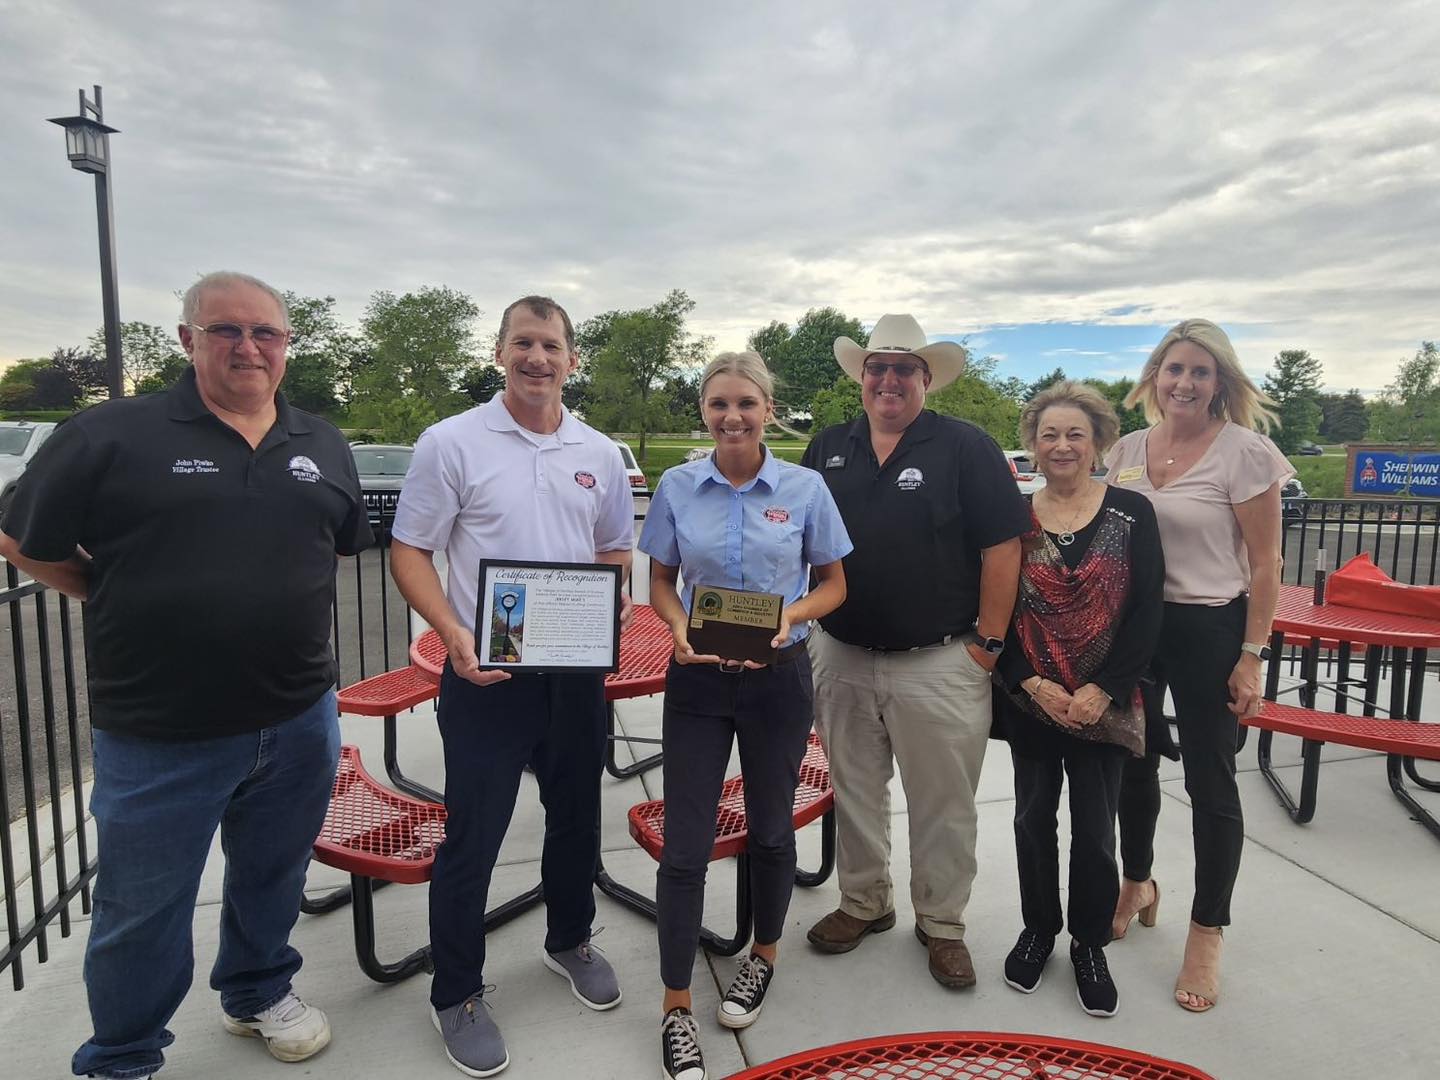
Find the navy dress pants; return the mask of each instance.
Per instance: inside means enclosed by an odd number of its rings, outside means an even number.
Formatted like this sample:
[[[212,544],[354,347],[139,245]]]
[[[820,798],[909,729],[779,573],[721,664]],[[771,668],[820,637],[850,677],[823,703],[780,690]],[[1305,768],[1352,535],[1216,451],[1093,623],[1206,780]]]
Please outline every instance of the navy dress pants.
[[[593,884],[599,851],[599,789],[606,739],[606,712],[602,675],[585,673],[520,674],[483,688],[458,677],[447,663],[442,678],[437,717],[443,743],[445,770],[446,838],[437,852],[429,894],[430,934],[434,972],[430,1000],[437,1011],[459,1004],[482,989],[486,947],[484,921],[493,869],[514,809],[524,766],[532,766],[545,812],[542,881],[547,910],[546,950],[552,953],[574,948],[589,938],[595,911]]]

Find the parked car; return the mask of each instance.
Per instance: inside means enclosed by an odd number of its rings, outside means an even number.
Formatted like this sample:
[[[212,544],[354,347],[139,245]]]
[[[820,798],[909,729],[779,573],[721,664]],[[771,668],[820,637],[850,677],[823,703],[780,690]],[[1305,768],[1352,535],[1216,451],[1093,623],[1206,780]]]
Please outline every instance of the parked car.
[[[393,520],[398,497],[414,452],[413,445],[359,444],[351,448],[372,529],[379,529]]]
[[[1009,460],[1020,492],[1027,495],[1032,494],[1045,486],[1046,480],[1035,468],[1033,459],[1029,451],[1021,450],[1004,451],[1005,457]]]
[[[643,471],[641,470],[631,449],[626,443],[618,439],[613,440],[620,449],[633,495],[638,496],[649,496],[648,482]]]
[[[1308,494],[1298,477],[1293,477],[1281,485],[1282,511],[1282,520],[1288,523],[1303,520],[1306,513],[1306,509],[1303,500],[1308,499]]]
[[[709,457],[711,453],[711,449],[704,447],[695,447],[687,451],[684,461],[688,463],[704,459]]]
[[[0,421],[0,514],[8,507],[19,478],[37,451],[59,425],[55,422],[35,422],[20,420],[16,421]]]
[[[1303,456],[1322,456],[1324,452],[1322,447],[1312,442],[1307,441],[1301,443],[1296,453]]]

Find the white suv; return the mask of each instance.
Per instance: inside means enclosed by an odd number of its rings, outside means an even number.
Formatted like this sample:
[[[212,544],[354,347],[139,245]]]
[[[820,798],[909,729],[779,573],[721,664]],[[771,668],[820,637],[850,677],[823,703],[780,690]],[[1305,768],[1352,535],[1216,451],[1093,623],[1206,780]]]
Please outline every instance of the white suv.
[[[18,421],[0,421],[0,514],[7,510],[19,478],[36,452],[58,426],[56,422],[33,422],[22,420]]]
[[[650,493],[644,472],[640,469],[631,448],[624,442],[618,439],[612,439],[619,448],[625,465],[632,495],[648,497]]]

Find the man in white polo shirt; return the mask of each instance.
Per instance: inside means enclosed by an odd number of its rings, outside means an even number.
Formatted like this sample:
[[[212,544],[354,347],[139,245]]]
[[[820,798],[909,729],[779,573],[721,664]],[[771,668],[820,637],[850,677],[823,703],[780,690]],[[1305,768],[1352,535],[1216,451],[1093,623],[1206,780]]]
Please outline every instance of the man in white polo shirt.
[[[570,318],[552,299],[530,295],[509,306],[503,314],[495,356],[505,373],[505,390],[490,402],[433,425],[420,438],[401,493],[392,533],[392,573],[407,602],[440,633],[449,650],[437,710],[446,770],[447,835],[436,856],[429,896],[434,979],[431,990],[432,1016],[452,1063],[469,1076],[491,1076],[509,1064],[504,1040],[484,1003],[485,912],[492,871],[513,811],[522,769],[532,765],[546,810],[542,876],[548,923],[544,960],[591,1009],[609,1009],[621,1000],[611,965],[588,944],[595,910],[592,883],[598,855],[598,799],[606,736],[603,676],[586,673],[514,674],[481,668],[473,636],[480,559],[613,563],[630,570],[634,504],[622,458],[614,442],[574,418],[561,403],[562,384],[579,365]],[[441,549],[448,561],[448,598],[432,559]],[[623,597],[622,622],[629,614],[629,598]]]

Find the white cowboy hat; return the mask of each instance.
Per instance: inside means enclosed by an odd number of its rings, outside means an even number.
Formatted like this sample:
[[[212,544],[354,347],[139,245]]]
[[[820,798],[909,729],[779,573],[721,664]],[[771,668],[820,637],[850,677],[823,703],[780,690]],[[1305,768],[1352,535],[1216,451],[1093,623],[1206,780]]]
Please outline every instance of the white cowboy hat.
[[[833,348],[837,361],[847,375],[858,382],[862,380],[864,362],[870,355],[881,354],[909,353],[924,361],[930,370],[932,378],[926,393],[933,393],[948,385],[961,375],[966,363],[966,350],[960,345],[949,340],[930,344],[918,321],[909,314],[887,314],[881,317],[870,334],[868,346],[862,346],[844,335],[836,339]]]

